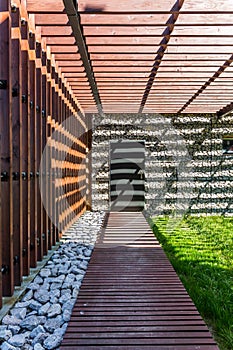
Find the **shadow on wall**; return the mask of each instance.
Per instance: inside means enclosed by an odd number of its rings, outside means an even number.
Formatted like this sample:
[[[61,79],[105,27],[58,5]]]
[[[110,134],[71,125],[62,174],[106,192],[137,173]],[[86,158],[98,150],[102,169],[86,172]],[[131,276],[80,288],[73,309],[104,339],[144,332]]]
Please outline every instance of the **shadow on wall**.
[[[128,114],[120,115],[106,115],[103,121],[94,116],[93,141],[92,157],[93,161],[93,208],[107,210],[109,206],[109,141],[122,139],[145,140],[146,157],[145,164],[146,208],[150,216],[161,214],[170,214],[180,210],[183,215],[182,206],[185,202],[185,211],[194,215],[204,214],[209,215],[233,215],[233,189],[232,185],[233,175],[233,167],[232,156],[224,156],[222,149],[222,135],[233,133],[233,120],[227,118],[217,119],[215,115],[200,115],[162,116],[168,122],[170,136],[165,136],[159,128],[157,114],[141,116]],[[177,148],[178,140],[176,134],[182,139],[185,145],[189,159],[185,165],[185,171],[177,171],[177,159],[172,152],[172,147]]]

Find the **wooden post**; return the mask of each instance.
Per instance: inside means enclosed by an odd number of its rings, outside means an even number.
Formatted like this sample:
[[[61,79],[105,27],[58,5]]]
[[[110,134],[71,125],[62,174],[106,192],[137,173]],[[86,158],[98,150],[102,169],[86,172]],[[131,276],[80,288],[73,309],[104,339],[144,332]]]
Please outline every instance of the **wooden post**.
[[[65,89],[66,95],[66,121],[67,119],[66,123],[68,124],[68,129],[69,127],[69,123],[68,119],[70,115],[69,104],[69,94],[67,88]],[[68,184],[69,177],[69,173],[67,167],[65,169],[65,176],[66,180],[65,185],[65,194],[66,194],[69,188],[69,182]],[[67,229],[69,225],[69,211],[68,211],[65,217],[65,229]],[[68,157],[68,152],[66,155],[66,162]],[[67,200],[67,199],[68,198],[64,199]],[[68,209],[70,209],[69,207]],[[69,201],[68,202],[69,204]]]
[[[59,227],[59,213],[58,208],[59,204],[58,197],[59,193],[58,189],[55,185],[58,178],[60,164],[58,168],[57,162],[60,160],[60,147],[56,146],[55,149],[55,153],[56,165],[55,169],[54,188],[54,198],[55,218],[56,222],[55,231],[55,242],[58,242],[60,238]],[[59,131],[60,119],[60,83],[59,74],[57,66],[56,65],[55,74],[55,81],[56,101],[56,142],[59,143],[60,137]]]
[[[2,235],[1,246],[3,247],[2,252],[2,288],[4,296],[12,296],[14,288],[13,263],[13,208],[12,185],[12,112],[11,108],[12,100],[11,65],[11,27],[10,4],[10,0],[1,0],[0,5],[1,20],[0,21],[0,41],[1,45],[0,56],[0,111],[1,153],[1,193],[2,199],[1,212],[2,224],[1,222]]]
[[[52,132],[51,130],[52,114],[52,98],[51,77],[51,56],[49,51],[47,51],[47,86],[46,90],[47,94],[46,99],[47,104],[46,108],[47,112],[47,141],[51,140],[51,136]],[[52,209],[51,194],[52,196],[51,189],[51,142],[49,141],[50,145],[49,148],[47,145],[49,151],[47,155],[47,206],[49,210],[49,214],[51,215]],[[48,249],[51,250],[52,246],[52,226],[51,217],[48,217],[48,233],[47,231],[48,239]]]
[[[37,196],[37,258],[40,262],[43,258],[43,240],[42,236],[43,230],[43,210],[41,197],[39,185],[39,175],[40,164],[42,153],[42,48],[40,39],[40,34],[36,33],[37,38],[36,43],[36,141],[37,139],[36,148],[36,168],[37,174],[36,178]]]
[[[87,185],[87,210],[91,210],[92,206],[92,185],[91,187],[92,181],[92,176],[91,178],[92,170],[92,159],[91,155],[92,145],[92,116],[90,115],[86,115],[86,119],[88,130],[88,142],[87,146],[88,148],[88,152],[89,152],[87,156],[88,160],[87,165],[87,180],[88,178]]]
[[[37,189],[35,181],[36,171],[37,167],[36,166],[36,104],[36,76],[35,53],[35,33],[34,20],[33,15],[30,15],[29,20],[30,27],[29,30],[29,54],[30,76],[29,103],[30,109],[30,177],[29,175],[30,183],[30,267],[36,267],[37,263],[37,203],[36,198],[37,194],[36,191]]]
[[[51,150],[51,157],[54,162],[56,159],[56,148],[54,145],[56,133],[57,113],[57,100],[56,83],[57,85],[55,67],[54,57],[52,57],[51,74],[52,97],[52,116],[53,122],[51,126],[51,135],[52,139]],[[56,197],[55,188],[56,172],[56,168],[52,162],[51,167],[51,191],[52,219],[51,228],[52,226],[51,237],[51,243],[53,247],[56,243]]]
[[[58,136],[59,147],[57,155],[59,161],[62,161],[62,151],[61,147],[62,139],[61,127],[62,121],[62,105],[63,107],[62,100],[62,85],[61,72],[58,79],[59,91],[59,102],[58,111],[58,122],[60,127],[59,131]],[[62,233],[62,229],[60,225],[60,215],[62,212],[61,199],[62,191],[61,184],[58,185],[56,193],[57,203],[56,209],[57,211],[57,221],[59,225],[58,228],[58,234],[57,239],[59,242]],[[61,162],[59,168],[57,168],[57,178],[59,181],[61,180],[62,170],[61,168],[62,166]]]
[[[14,246],[13,250],[14,258],[14,284],[18,286],[21,284],[23,273],[23,223],[22,219],[23,215],[22,208],[23,210],[22,191],[22,179],[21,175],[22,171],[22,93],[21,88],[22,84],[21,65],[21,34],[20,29],[21,25],[20,10],[20,2],[15,2],[11,12],[12,24],[12,52],[11,56],[12,60],[11,62],[12,82],[12,131],[13,153],[13,227],[13,237]]]
[[[30,271],[30,184],[29,180],[30,174],[30,124],[29,93],[30,83],[29,78],[30,74],[28,38],[28,19],[25,12],[21,20],[21,34],[22,42],[21,40],[22,76],[22,185],[23,207],[23,274],[28,275]]]
[[[64,212],[65,207],[63,193],[64,195],[64,187],[63,180],[65,175],[65,171],[63,167],[61,170],[61,185],[60,192],[62,195],[60,206],[60,221],[62,233],[65,229]],[[63,81],[61,86],[62,90],[62,108],[61,123],[65,123],[64,122],[66,118],[66,105],[64,99],[64,95],[65,89]],[[64,158],[64,149],[63,145],[65,144],[65,138],[64,131],[62,128],[61,135],[61,142],[62,146],[61,153],[61,158],[64,164],[65,159]]]
[[[44,41],[42,41],[42,110],[41,114],[42,118],[42,152],[43,152],[47,142],[47,74],[47,58],[46,49]],[[46,255],[48,251],[48,217],[44,205],[43,208],[43,218],[42,223],[43,221],[42,239],[43,251],[43,255]],[[44,168],[41,170],[44,172],[39,175],[43,178],[41,180],[43,188],[42,191],[44,197],[46,196],[47,198],[46,192],[47,194],[47,169],[46,164],[44,164]],[[48,200],[45,198],[43,198],[44,202]]]

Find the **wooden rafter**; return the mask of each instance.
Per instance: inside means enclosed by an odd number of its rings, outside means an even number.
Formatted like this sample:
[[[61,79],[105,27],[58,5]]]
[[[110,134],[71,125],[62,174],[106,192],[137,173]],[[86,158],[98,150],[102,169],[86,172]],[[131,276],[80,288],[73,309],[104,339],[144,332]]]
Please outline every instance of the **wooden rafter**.
[[[179,14],[179,12],[183,4],[184,0],[178,0],[174,5],[172,9],[177,11],[176,13],[171,15],[166,24],[167,24],[167,28],[165,29],[164,33],[167,36],[163,38],[160,44],[160,46],[157,52],[156,58],[147,83],[142,99],[139,110],[139,113],[142,113],[152,86],[159,67],[162,58],[167,48],[168,43],[176,22],[178,18]]]
[[[73,92],[86,112],[95,112],[100,99],[104,112],[121,112],[124,108],[128,111],[159,112],[180,112],[187,102],[191,101],[185,108],[185,112],[215,112],[223,108],[232,101],[233,90],[231,86],[233,71],[229,57],[232,53],[233,39],[233,5],[232,0],[206,0],[202,2],[194,2],[190,0],[181,1],[169,0],[150,1],[146,0],[132,0],[128,1],[118,0],[105,1],[101,0],[79,0],[77,13],[74,5],[76,1],[66,0],[67,7],[62,0],[27,0],[27,10],[35,15],[36,25],[54,57],[61,72],[68,82]],[[75,35],[71,21],[79,23],[79,33]],[[81,41],[81,46],[85,47],[86,55],[81,54],[80,47],[77,38]],[[90,65],[89,74],[84,68],[84,60]],[[94,82],[94,90],[90,80]],[[69,22],[66,13],[70,16]]]
[[[103,114],[102,106],[98,90],[90,60],[84,37],[83,36],[79,18],[77,11],[75,8],[74,3],[72,0],[63,0],[68,18],[74,34],[79,51],[86,73],[89,83],[91,87],[92,91],[98,110],[100,114]]]
[[[232,54],[231,57],[220,67],[219,67],[218,71],[214,73],[212,77],[206,82],[202,86],[184,105],[178,112],[179,113],[183,112],[186,108],[188,106],[203,92],[206,88],[218,78],[219,78],[222,73],[224,72],[227,67],[229,67],[232,62],[233,56]]]
[[[230,103],[223,108],[221,109],[217,112],[217,116],[220,117],[224,116],[232,112],[233,110],[233,102]]]

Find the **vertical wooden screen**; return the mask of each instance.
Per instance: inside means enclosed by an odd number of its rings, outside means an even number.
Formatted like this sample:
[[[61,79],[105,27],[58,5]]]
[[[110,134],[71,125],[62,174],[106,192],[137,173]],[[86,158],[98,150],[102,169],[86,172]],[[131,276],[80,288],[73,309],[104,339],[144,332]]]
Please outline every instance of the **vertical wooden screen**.
[[[0,55],[1,62],[0,69],[0,109],[1,113],[0,124],[1,182],[0,191],[1,205],[0,216],[1,220],[0,241],[0,308],[2,304],[2,296],[9,296],[13,294],[15,285],[21,285],[22,277],[30,274],[30,268],[35,266],[60,239],[62,234],[86,209],[87,167],[86,156],[88,146],[90,149],[90,137],[87,133],[86,117],[81,113],[79,105],[73,94],[69,84],[62,74],[45,40],[41,37],[40,28],[35,27],[33,15],[27,13],[24,2],[14,0],[13,6],[9,0],[1,0],[0,5],[1,24],[0,31],[1,48]],[[41,162],[45,149],[47,155],[45,165],[41,167]]]
[[[0,108],[1,116],[0,121],[1,143],[1,226],[1,246],[5,248],[2,250],[2,267],[1,271],[2,275],[2,287],[3,295],[11,295],[14,287],[13,262],[13,219],[12,174],[12,108],[12,88],[11,65],[11,46],[12,42],[11,37],[11,16],[10,1],[6,0],[2,0],[0,3],[0,11],[4,17],[0,22],[0,40],[1,44],[0,57],[1,62],[0,69],[0,77],[1,81],[0,88],[0,96],[1,104]]]

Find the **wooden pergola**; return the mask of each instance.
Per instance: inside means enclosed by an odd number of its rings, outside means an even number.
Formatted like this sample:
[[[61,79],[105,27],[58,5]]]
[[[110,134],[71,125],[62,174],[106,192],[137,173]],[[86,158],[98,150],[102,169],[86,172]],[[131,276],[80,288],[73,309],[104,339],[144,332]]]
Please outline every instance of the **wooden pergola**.
[[[27,0],[26,5],[28,13],[34,16],[37,31],[50,48],[61,71],[69,83],[84,111],[88,113],[105,112],[110,113],[224,113],[231,110],[233,69],[231,65],[233,58],[233,2],[229,0],[207,0],[203,1],[183,0],[161,0],[157,1],[139,0],[82,0],[78,1],[66,0]]]

